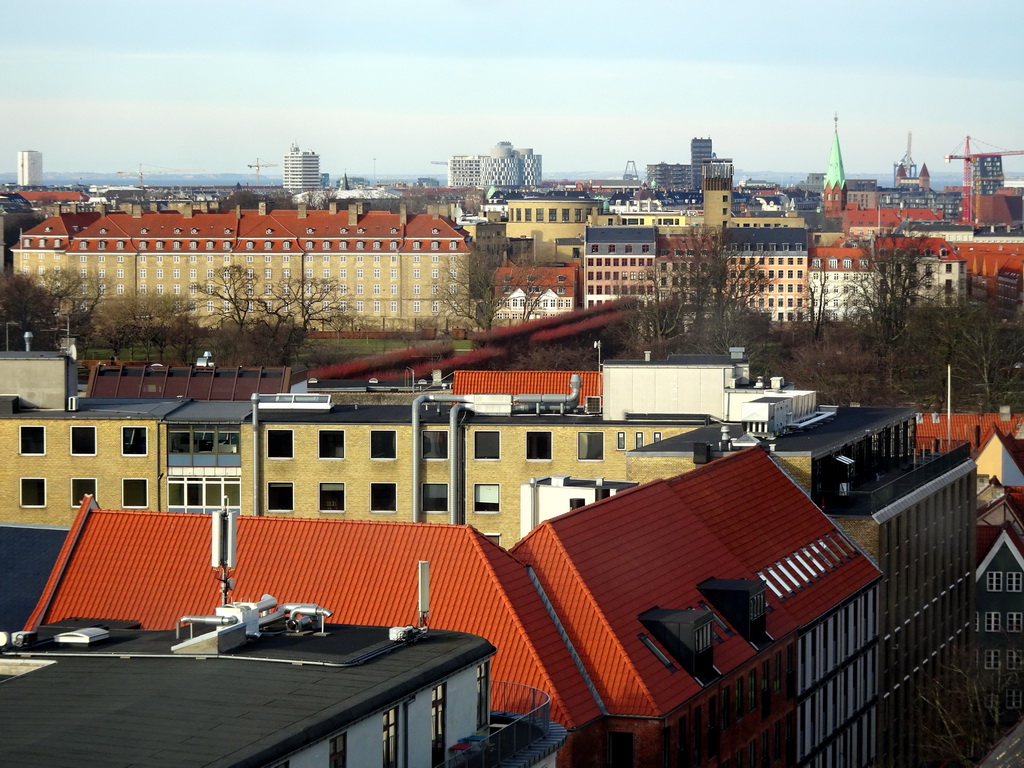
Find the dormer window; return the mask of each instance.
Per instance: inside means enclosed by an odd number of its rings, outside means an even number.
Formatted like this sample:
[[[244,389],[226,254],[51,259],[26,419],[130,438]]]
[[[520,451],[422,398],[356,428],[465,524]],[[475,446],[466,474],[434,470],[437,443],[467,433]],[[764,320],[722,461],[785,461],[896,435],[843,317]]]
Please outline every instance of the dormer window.
[[[44,230],[46,232],[50,232],[52,231],[52,227],[51,226],[47,226]]]
[[[439,229],[435,228],[434,228],[431,230],[432,234],[439,234]]]
[[[225,228],[224,230],[224,234],[226,235],[230,235],[231,233],[231,229],[229,228]]]
[[[398,233],[398,229],[393,227],[390,232],[392,234],[396,234]]]
[[[174,229],[174,234],[180,234],[182,233],[182,229],[180,227]]]
[[[420,245],[421,245],[419,241],[414,241],[413,244],[413,250],[420,250]]]
[[[357,229],[357,233],[360,234],[364,233],[365,231],[365,229],[361,227]]]
[[[341,234],[347,234],[348,232],[347,228],[341,228],[340,231]]]
[[[273,231],[271,228],[267,228],[265,231],[266,236],[267,235],[271,235]]]
[[[100,234],[106,234],[108,233],[108,229],[106,228],[102,228],[99,230]]]
[[[199,229],[197,228],[192,228],[191,230],[191,234],[197,234],[199,233]]]

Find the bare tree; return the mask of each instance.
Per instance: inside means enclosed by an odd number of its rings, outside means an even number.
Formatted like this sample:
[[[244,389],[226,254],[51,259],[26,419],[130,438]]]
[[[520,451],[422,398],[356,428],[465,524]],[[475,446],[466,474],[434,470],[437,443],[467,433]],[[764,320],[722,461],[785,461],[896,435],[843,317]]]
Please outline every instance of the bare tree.
[[[433,298],[441,302],[447,316],[453,321],[466,323],[471,327],[486,331],[493,327],[505,302],[504,293],[496,290],[496,271],[505,262],[501,255],[484,253],[472,247],[469,253],[450,256],[447,264],[440,262],[437,268],[437,278],[432,287]]]
[[[270,284],[270,293],[264,295],[263,305],[265,311],[271,314],[281,314],[292,317],[306,333],[311,330],[315,322],[324,323],[336,313],[332,303],[338,288],[337,283],[328,278],[318,278],[310,276],[306,270],[298,269],[296,274]]]
[[[241,328],[245,328],[258,312],[254,286],[255,282],[253,269],[234,264],[215,271],[215,276],[204,284],[193,284],[197,294],[202,293],[213,302],[213,314]]]

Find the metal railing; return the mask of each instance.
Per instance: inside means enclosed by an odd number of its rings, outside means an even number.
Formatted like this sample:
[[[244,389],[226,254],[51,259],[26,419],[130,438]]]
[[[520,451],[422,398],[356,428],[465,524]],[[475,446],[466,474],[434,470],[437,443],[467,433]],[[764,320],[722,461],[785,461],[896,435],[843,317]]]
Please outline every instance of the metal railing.
[[[871,514],[877,511],[946,473],[970,458],[970,445],[964,443],[921,464],[890,482],[870,490],[852,490],[845,494],[833,493],[825,494],[825,511],[840,514]]]
[[[491,681],[491,724],[489,733],[463,740],[465,747],[443,763],[444,768],[494,768],[549,734],[550,722],[550,697],[540,690],[521,684],[499,681]]]

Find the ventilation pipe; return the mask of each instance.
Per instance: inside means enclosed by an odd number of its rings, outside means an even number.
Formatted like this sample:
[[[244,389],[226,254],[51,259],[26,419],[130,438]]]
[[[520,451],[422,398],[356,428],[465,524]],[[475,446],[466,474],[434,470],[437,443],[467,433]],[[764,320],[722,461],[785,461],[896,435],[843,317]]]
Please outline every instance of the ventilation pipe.
[[[449,521],[454,524],[463,523],[463,494],[458,492],[460,475],[461,455],[458,427],[459,415],[465,411],[475,411],[476,395],[456,395],[448,393],[426,393],[415,398],[412,405],[412,469],[411,474],[413,507],[412,512],[412,522],[423,522],[421,484],[422,444],[421,435],[422,425],[421,410],[424,402],[454,403],[449,412],[449,440],[448,450],[449,472]],[[565,413],[576,408],[579,403],[583,378],[577,373],[570,376],[570,392],[564,395],[548,394],[523,394],[512,396],[511,413],[533,413],[550,412]]]

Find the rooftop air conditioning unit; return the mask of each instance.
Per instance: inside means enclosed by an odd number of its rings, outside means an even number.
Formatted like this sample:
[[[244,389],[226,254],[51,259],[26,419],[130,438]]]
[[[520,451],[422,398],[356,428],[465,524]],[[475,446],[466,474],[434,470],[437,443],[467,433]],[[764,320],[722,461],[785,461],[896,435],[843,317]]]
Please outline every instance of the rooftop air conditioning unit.
[[[602,398],[599,396],[587,396],[585,399],[585,414],[600,414],[602,411]]]

